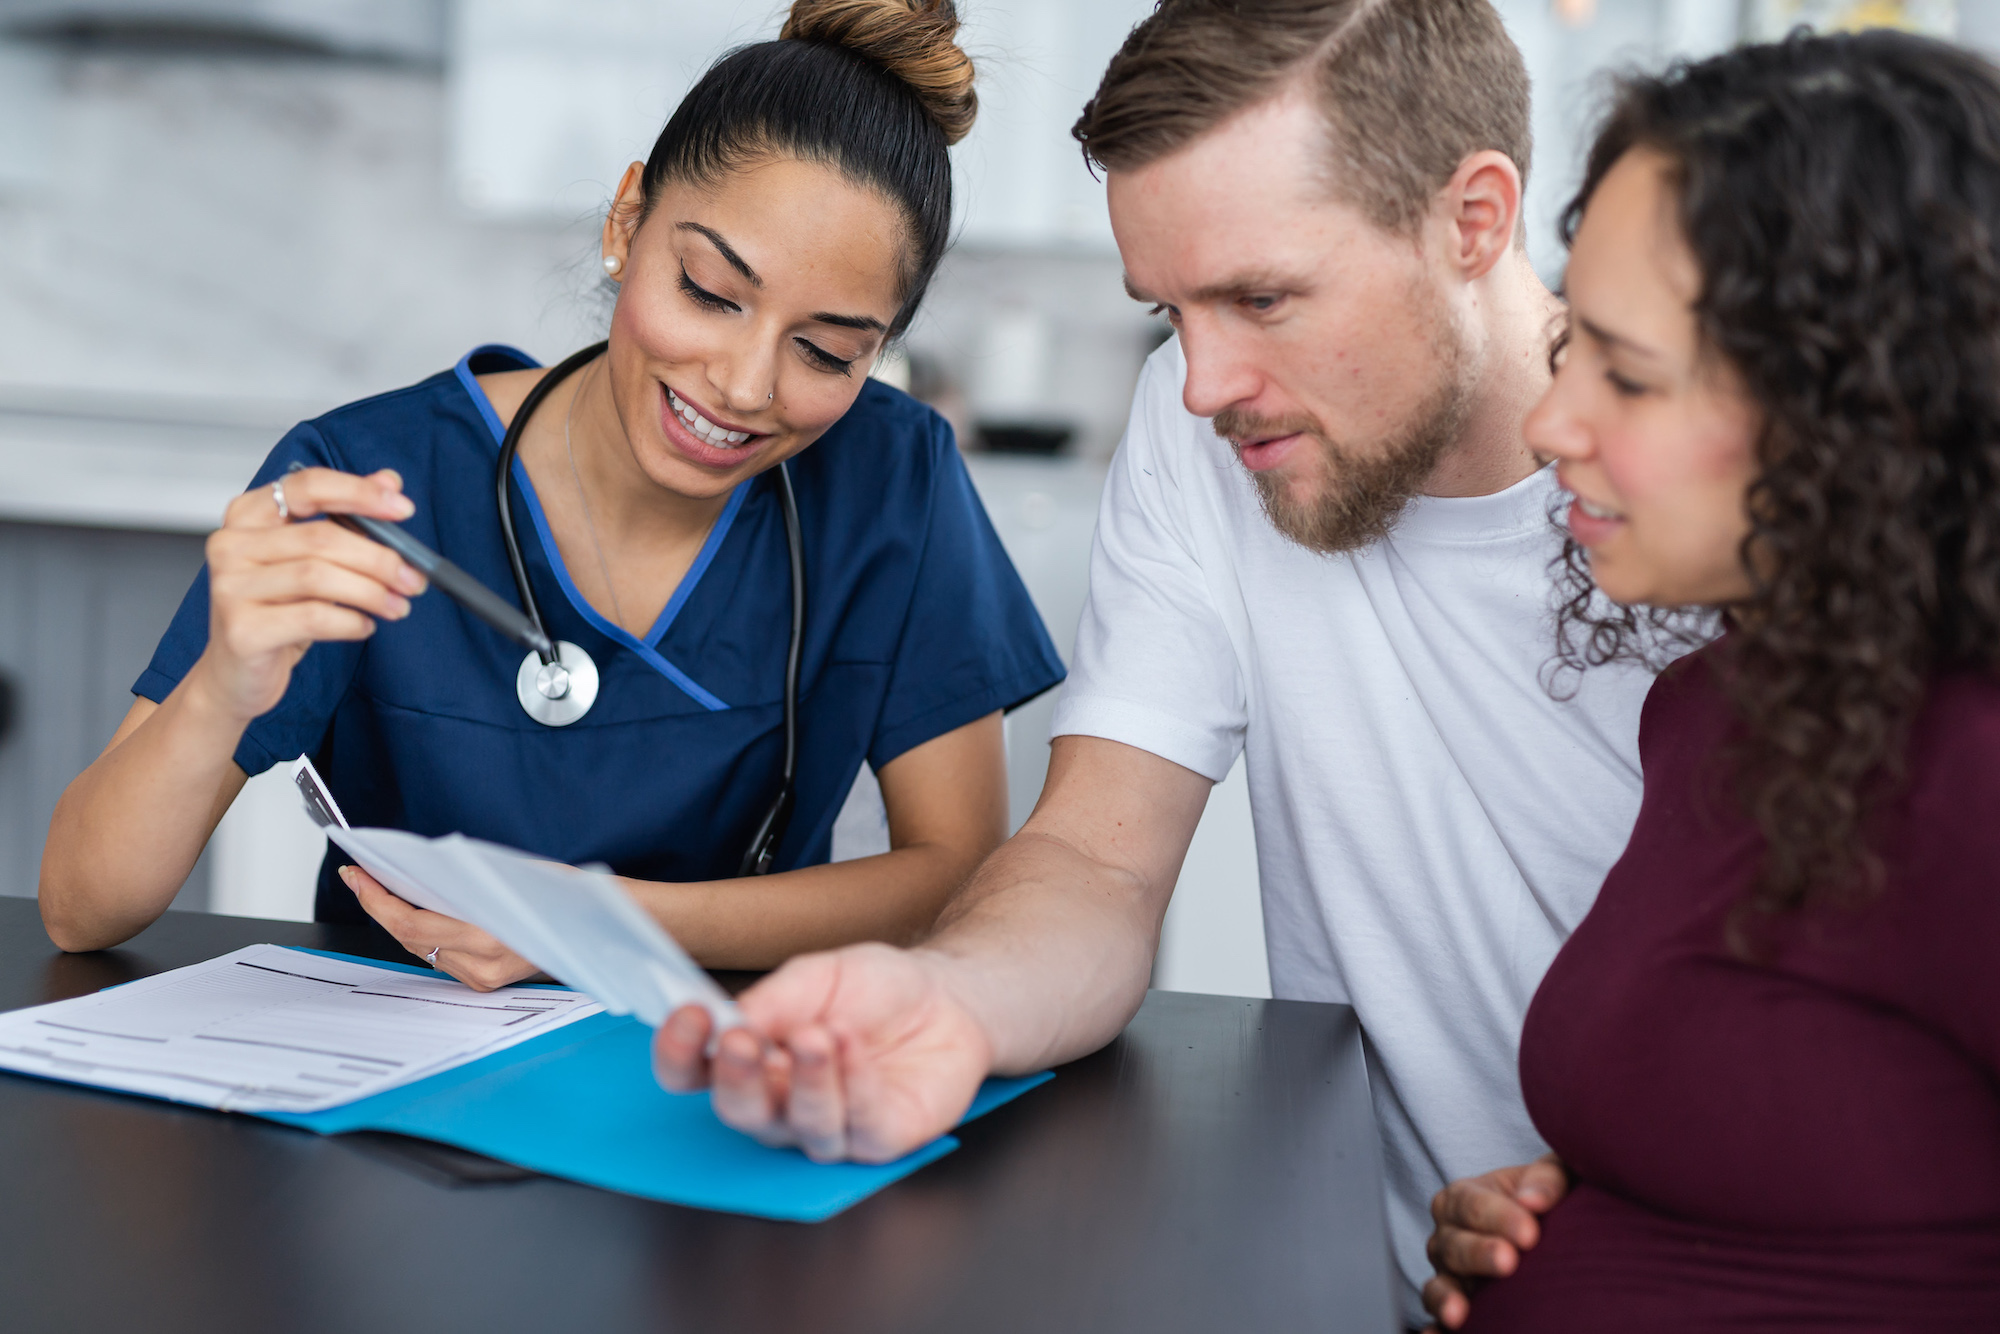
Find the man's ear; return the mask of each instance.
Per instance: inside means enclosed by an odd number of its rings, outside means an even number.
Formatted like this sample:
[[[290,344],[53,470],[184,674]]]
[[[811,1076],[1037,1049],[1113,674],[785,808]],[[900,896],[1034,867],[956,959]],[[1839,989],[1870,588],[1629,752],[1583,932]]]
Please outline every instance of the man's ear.
[[[604,221],[601,239],[602,254],[607,261],[615,257],[619,268],[613,271],[615,277],[629,262],[630,244],[644,210],[644,164],[635,161],[631,163],[623,174],[615,197]]]
[[[1467,156],[1439,194],[1436,201],[1447,229],[1447,257],[1467,282],[1485,275],[1514,247],[1521,222],[1523,183],[1519,169],[1508,156],[1495,150],[1482,150]]]

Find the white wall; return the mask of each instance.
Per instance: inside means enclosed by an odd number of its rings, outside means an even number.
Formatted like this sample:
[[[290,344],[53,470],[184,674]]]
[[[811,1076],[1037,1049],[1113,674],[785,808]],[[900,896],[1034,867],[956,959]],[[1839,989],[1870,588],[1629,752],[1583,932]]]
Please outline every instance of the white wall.
[[[317,875],[327,840],[306,815],[301,798],[291,782],[291,765],[284,763],[248,781],[219,826],[211,842],[210,912],[304,922],[312,920]]]
[[[1271,994],[1250,801],[1244,764],[1240,759],[1225,779],[1213,789],[1189,850],[1165,921],[1152,981],[1160,989],[1263,998]]]
[[[453,9],[448,65],[453,131],[453,176],[461,199],[469,208],[496,217],[566,219],[599,207],[626,162],[643,159],[665,117],[715,57],[733,45],[775,37],[786,6],[773,0],[458,0]],[[961,45],[975,58],[981,112],[972,134],[955,154],[962,239],[976,246],[1080,246],[1108,252],[1112,245],[1099,182],[1090,175],[1067,131],[1130,27],[1152,9],[1152,0],[962,0]]]
[[[1739,0],[1598,0],[1586,22],[1567,23],[1551,0],[1494,0],[1523,55],[1532,83],[1533,160],[1525,207],[1530,254],[1544,281],[1558,282],[1566,257],[1555,232],[1559,214],[1580,181],[1583,155],[1609,89],[1608,74],[1623,67],[1656,66],[1676,56],[1701,56],[1725,49],[1736,41],[1742,19]]]

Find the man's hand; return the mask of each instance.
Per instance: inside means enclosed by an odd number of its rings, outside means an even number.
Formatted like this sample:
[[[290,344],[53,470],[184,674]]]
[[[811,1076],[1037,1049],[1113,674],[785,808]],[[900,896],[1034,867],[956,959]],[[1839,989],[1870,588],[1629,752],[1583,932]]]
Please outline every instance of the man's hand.
[[[1437,1274],[1423,1286],[1424,1307],[1444,1330],[1459,1329],[1470,1315],[1470,1293],[1479,1281],[1511,1275],[1518,1267],[1521,1253],[1538,1244],[1541,1228],[1537,1217],[1548,1212],[1568,1192],[1568,1177],[1556,1155],[1550,1154],[1531,1163],[1454,1181],[1434,1197],[1431,1205],[1436,1227],[1426,1249]]]
[[[685,1007],[663,1023],[653,1044],[657,1077],[671,1091],[713,1087],[713,1106],[724,1122],[769,1144],[796,1145],[817,1160],[891,1161],[955,1126],[989,1072],[1025,1073],[1076,1059],[1115,1038],[1143,1001],[1164,912],[1212,783],[1205,776],[1140,749],[1097,738],[1066,736],[1052,742],[1049,776],[1033,817],[958,889],[924,947],[906,951],[875,943],[796,957],[739,998],[747,1027],[722,1033],[709,1060],[710,1021],[705,1012]]]
[[[962,1117],[992,1063],[992,1044],[979,1023],[943,982],[949,965],[940,956],[872,944],[795,958],[739,998],[748,1027],[722,1033],[712,1062],[706,1055],[711,1020],[701,1007],[682,1007],[655,1034],[655,1073],[666,1089],[688,1091],[712,1084],[714,1109],[724,1122],[770,1145],[796,1145],[816,1161],[888,1162],[948,1131]]]

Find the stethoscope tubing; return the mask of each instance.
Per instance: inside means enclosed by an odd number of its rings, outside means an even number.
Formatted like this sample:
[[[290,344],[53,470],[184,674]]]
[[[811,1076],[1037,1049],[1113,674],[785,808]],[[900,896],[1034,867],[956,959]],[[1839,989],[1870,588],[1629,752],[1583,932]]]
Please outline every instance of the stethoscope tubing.
[[[514,415],[504,435],[495,476],[497,510],[504,545],[522,609],[549,648],[535,649],[545,666],[558,661],[530,583],[512,514],[510,481],[513,464],[526,425],[543,400],[566,378],[604,353],[608,347],[608,339],[578,351],[551,369],[531,390]]]
[[[798,702],[802,657],[806,598],[802,530],[788,464],[780,463],[774,471],[787,539],[791,584],[791,611],[783,700],[784,741],[781,791],[760,821],[740,864],[739,876],[761,875],[770,872],[794,808],[798,752]],[[533,413],[559,383],[607,351],[607,339],[580,350],[556,365],[530,390],[504,433],[495,475],[495,496],[502,538],[523,612],[550,649],[535,649],[544,667],[559,661],[531,585],[513,519],[510,480],[520,440]]]
[[[795,797],[798,728],[797,711],[806,601],[801,532],[795,496],[787,464],[782,463],[774,471],[780,495],[788,546],[792,594],[790,631],[785,674],[784,713],[785,735],[782,784],[779,795],[754,836],[739,866],[739,876],[768,874],[791,815]]]

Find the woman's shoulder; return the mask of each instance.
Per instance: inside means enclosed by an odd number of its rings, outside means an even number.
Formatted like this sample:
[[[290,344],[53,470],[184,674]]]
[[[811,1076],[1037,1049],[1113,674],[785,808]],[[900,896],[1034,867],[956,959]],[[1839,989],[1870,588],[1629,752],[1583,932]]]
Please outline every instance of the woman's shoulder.
[[[549,368],[540,366],[526,366],[474,373],[473,378],[495,417],[504,426],[510,424],[529,394],[549,373]]]
[[[962,469],[952,427],[935,409],[898,388],[871,378],[863,387],[851,409],[796,461],[795,472],[823,475],[827,481],[850,486],[889,486],[918,482],[927,489],[941,466]]]
[[[1913,779],[1964,795],[1966,801],[2000,800],[2000,673],[1960,669],[1934,678],[1911,738]]]
[[[1000,548],[949,423],[930,406],[889,385],[870,382],[846,417],[789,465],[808,536],[845,567],[861,571],[900,566],[913,576],[917,566],[932,562],[939,571],[950,567],[949,551],[983,559]]]
[[[503,394],[519,388],[516,404],[543,371],[528,355],[497,343],[467,351],[457,364],[405,386],[354,400],[299,425],[323,443],[333,465],[360,470],[421,468],[435,463],[440,436],[468,441],[481,463],[492,446],[495,401],[487,393]]]
[[[434,460],[440,430],[485,445],[486,424],[481,420],[481,412],[455,368],[441,371],[415,383],[347,403],[302,423],[299,429],[322,441],[333,465],[360,471],[392,466],[402,470]]]
[[[1731,713],[1717,673],[1723,645],[1719,640],[1677,658],[1661,670],[1648,691],[1640,712],[1639,747],[1642,765],[1649,775],[1664,765],[1680,761],[1696,761],[1709,752],[1728,729]]]

